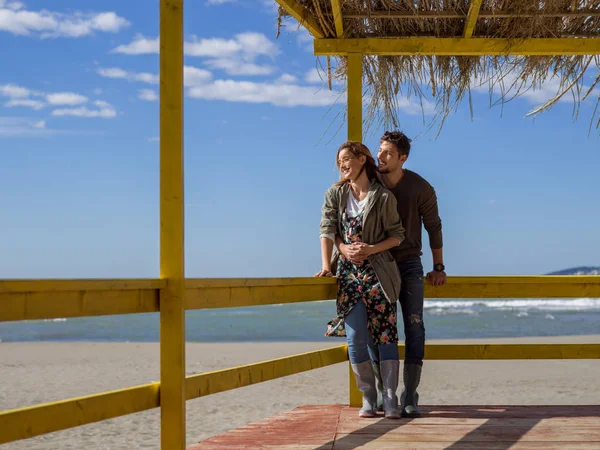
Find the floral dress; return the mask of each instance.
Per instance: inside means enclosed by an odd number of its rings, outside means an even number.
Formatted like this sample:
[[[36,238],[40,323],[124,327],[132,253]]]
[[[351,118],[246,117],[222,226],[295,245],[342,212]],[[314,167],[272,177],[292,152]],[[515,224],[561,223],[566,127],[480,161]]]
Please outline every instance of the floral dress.
[[[338,291],[336,304],[337,310],[337,317],[329,323],[329,329],[325,336],[344,336],[345,332],[342,321],[359,301],[364,301],[367,309],[368,328],[375,344],[398,343],[397,316],[397,302],[390,303],[385,296],[375,272],[368,260],[358,266],[340,255],[337,267]],[[351,218],[344,211],[342,219],[342,238],[345,244],[350,244],[362,241],[362,229],[363,213]]]

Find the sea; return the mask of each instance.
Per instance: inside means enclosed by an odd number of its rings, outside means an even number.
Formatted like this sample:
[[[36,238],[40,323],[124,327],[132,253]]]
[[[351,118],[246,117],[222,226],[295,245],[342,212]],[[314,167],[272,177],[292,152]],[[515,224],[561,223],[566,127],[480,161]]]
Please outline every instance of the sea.
[[[567,299],[426,299],[424,306],[424,320],[427,339],[493,338],[502,337],[555,336],[600,334],[600,298],[571,298]],[[327,322],[335,316],[335,300],[324,300],[315,302],[274,305],[228,309],[195,310],[186,312],[186,338],[188,342],[249,342],[282,341],[329,341],[343,343],[344,338],[324,337]],[[159,342],[159,317],[157,313],[77,318],[61,318],[45,320],[0,323],[0,342],[54,341],[121,342]]]

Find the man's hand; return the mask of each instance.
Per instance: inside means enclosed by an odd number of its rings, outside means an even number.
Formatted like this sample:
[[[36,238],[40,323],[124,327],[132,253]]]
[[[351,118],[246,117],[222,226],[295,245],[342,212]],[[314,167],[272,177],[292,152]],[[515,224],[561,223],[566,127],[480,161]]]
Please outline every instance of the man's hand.
[[[432,285],[435,286],[441,286],[445,285],[447,276],[445,272],[444,271],[438,272],[440,271],[430,271],[426,276],[427,281]]]
[[[358,243],[346,244],[341,244],[339,249],[341,254],[350,261],[355,264],[361,264],[370,255],[369,251],[370,247],[367,243],[359,242]]]
[[[330,269],[321,269],[318,273],[313,276],[315,277],[333,277],[333,275]]]

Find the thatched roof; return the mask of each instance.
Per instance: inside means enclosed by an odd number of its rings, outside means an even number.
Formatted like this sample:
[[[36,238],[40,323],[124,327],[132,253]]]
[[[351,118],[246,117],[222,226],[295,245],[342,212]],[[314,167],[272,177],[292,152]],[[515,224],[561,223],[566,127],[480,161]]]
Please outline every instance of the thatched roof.
[[[434,101],[437,114],[433,122],[441,126],[448,115],[465,99],[470,99],[472,89],[486,87],[496,95],[495,103],[508,101],[551,80],[557,88],[556,96],[529,113],[536,114],[550,108],[563,96],[573,97],[575,118],[581,102],[588,96],[600,101],[599,90],[595,89],[600,80],[600,57],[596,55],[554,56],[388,56],[364,55],[364,83],[369,100],[369,112],[364,115],[366,119],[380,122],[389,127],[399,127],[399,115],[396,100],[399,96],[425,98]],[[500,38],[517,39],[540,38],[600,38],[600,0],[484,0],[480,2],[472,1],[481,4],[472,33],[472,38]],[[343,38],[392,37],[435,37],[440,38],[463,37],[471,0],[340,0],[333,3],[341,5],[343,29]],[[336,38],[336,26],[331,0],[296,0],[296,5],[319,26],[325,38]],[[345,80],[345,57],[336,57],[335,69],[330,76]],[[595,109],[590,124],[600,127],[600,119]],[[280,7],[280,22],[289,13]]]

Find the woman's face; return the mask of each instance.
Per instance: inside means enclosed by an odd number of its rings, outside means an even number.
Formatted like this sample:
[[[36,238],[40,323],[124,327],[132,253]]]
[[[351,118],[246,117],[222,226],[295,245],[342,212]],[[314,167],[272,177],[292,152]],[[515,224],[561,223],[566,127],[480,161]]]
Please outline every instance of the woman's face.
[[[343,149],[338,155],[338,166],[341,174],[344,179],[348,180],[353,181],[359,176],[360,172],[366,161],[366,158],[363,154],[357,157],[348,149]]]

